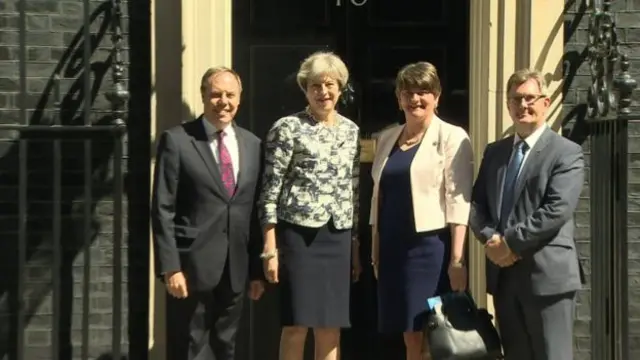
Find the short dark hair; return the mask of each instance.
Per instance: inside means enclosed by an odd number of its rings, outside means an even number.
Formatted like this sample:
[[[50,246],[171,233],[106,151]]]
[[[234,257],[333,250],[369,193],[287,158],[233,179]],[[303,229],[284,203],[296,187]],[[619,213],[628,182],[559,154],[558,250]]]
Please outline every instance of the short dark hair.
[[[428,62],[417,62],[404,66],[398,73],[396,79],[396,93],[398,94],[404,90],[422,90],[431,93],[437,97],[441,94],[442,90],[441,83],[435,66]]]

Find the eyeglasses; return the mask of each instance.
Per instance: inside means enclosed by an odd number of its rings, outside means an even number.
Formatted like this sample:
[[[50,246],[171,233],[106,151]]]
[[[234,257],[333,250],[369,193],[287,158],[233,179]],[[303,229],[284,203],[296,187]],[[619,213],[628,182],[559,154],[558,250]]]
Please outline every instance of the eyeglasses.
[[[509,96],[507,101],[511,104],[516,105],[520,105],[524,99],[526,105],[530,105],[534,103],[538,100],[546,97],[545,95],[539,94],[528,94],[524,95],[521,95]]]

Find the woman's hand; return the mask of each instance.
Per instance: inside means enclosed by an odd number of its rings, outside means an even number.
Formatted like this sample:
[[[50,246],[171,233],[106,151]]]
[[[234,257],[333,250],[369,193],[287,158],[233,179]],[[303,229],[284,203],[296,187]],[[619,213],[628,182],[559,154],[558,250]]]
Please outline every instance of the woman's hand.
[[[272,257],[263,259],[263,267],[266,280],[271,284],[275,284],[279,282],[278,276],[279,264],[277,253]]]
[[[467,276],[468,276],[466,267],[460,262],[451,262],[448,269],[448,274],[452,291],[465,291],[467,286]]]
[[[266,280],[270,283],[274,284],[279,282],[278,275],[279,265],[277,243],[276,244],[275,224],[267,224],[264,229],[264,245],[263,252],[260,257],[263,261],[263,269]]]

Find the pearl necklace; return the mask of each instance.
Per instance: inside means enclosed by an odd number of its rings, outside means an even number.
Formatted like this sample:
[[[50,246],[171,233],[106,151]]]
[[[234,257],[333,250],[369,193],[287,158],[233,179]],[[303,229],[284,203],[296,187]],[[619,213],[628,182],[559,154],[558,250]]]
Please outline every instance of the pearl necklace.
[[[339,117],[337,116],[337,112],[334,116],[333,121],[329,123],[330,122],[326,121],[318,120],[311,111],[309,106],[308,106],[306,107],[305,108],[305,113],[315,121],[320,124],[325,126],[326,127],[333,127],[338,124],[339,120]]]

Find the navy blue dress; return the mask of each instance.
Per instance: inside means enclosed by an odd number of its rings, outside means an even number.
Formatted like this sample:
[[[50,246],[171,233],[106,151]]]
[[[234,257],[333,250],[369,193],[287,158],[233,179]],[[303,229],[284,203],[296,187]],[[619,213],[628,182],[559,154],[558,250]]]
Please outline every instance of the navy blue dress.
[[[415,331],[422,331],[424,314],[429,297],[450,291],[447,269],[450,250],[450,232],[448,228],[428,232],[416,233],[411,192],[410,170],[411,164],[420,144],[404,151],[396,145],[392,151],[381,173],[379,203],[379,254],[378,295],[379,331],[383,333],[393,333]],[[427,213],[417,216],[431,216]],[[439,208],[432,211],[441,211]]]

